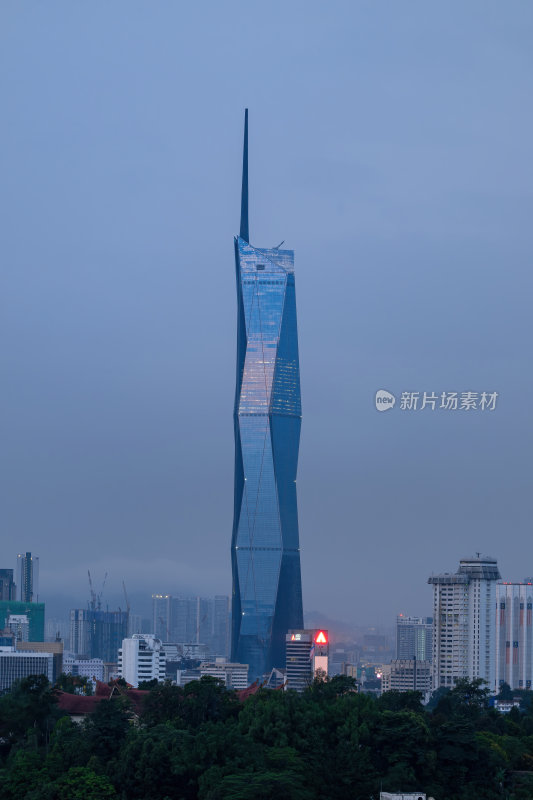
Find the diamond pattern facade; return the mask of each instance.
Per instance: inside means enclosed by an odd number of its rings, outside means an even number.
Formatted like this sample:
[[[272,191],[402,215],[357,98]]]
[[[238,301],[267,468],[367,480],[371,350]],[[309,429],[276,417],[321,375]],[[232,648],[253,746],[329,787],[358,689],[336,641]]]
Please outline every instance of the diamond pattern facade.
[[[232,547],[233,595],[232,624],[232,660],[250,665],[250,679],[259,677],[275,666],[284,667],[285,635],[290,628],[302,628],[303,621],[296,490],[296,477],[301,421],[301,409],[293,255],[289,250],[255,248],[239,236],[235,241],[238,307],[237,380],[234,420],[235,432],[235,496]]]

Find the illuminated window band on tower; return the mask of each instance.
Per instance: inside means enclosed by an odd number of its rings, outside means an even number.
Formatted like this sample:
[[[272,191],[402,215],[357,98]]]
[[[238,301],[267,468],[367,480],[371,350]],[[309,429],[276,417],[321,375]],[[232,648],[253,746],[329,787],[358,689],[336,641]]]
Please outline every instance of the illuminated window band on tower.
[[[235,451],[234,516],[232,540],[232,661],[248,664],[251,681],[285,664],[285,635],[289,629],[302,629],[303,619],[296,486],[296,478],[301,420],[301,410],[293,251],[280,249],[281,245],[268,249],[253,247],[249,241],[248,202],[248,110],[245,115],[240,235],[235,238],[238,319],[237,332],[237,367],[234,418]]]

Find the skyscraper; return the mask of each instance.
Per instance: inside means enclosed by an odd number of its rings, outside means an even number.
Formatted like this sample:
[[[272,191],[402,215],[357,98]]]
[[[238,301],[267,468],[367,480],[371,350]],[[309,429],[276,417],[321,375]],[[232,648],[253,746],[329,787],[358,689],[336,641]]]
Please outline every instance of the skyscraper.
[[[530,578],[522,583],[506,583],[497,585],[496,632],[496,691],[505,682],[513,689],[531,689],[533,677],[533,586]]]
[[[420,661],[431,661],[432,656],[433,619],[429,617],[422,618],[406,616],[400,613],[397,617],[396,630],[396,659],[405,660],[414,658]]]
[[[19,594],[19,600],[26,603],[31,602],[38,602],[39,566],[39,558],[32,555],[30,551],[23,554],[18,554],[17,559],[17,575]]]
[[[261,676],[275,666],[283,666],[285,637],[288,629],[302,629],[303,620],[296,487],[296,477],[301,421],[301,411],[293,252],[289,250],[256,248],[249,243],[248,204],[248,112],[245,117],[240,235],[235,238],[238,319],[236,392],[234,414],[235,454],[234,517],[232,540],[232,661],[249,664],[251,679]]]
[[[118,652],[123,639],[127,637],[129,611],[106,611],[91,609],[72,609],[70,613],[70,649],[78,655],[83,655],[93,658],[100,658],[105,662],[117,662]]]
[[[446,573],[432,576],[427,580],[434,588],[433,681],[434,690],[442,686],[451,688],[459,678],[475,679],[482,678],[492,692],[495,687],[496,621],[496,583],[501,577],[495,559],[478,554],[474,557],[461,560],[458,571],[454,574]]]

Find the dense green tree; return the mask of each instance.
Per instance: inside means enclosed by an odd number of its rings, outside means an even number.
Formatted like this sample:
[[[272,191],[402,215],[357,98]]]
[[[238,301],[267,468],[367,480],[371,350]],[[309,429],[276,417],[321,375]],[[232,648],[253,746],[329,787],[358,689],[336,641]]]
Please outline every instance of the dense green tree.
[[[95,711],[84,721],[84,732],[91,755],[101,760],[102,764],[107,764],[111,759],[117,758],[131,725],[131,716],[128,702],[122,696],[110,699],[103,699],[96,706]]]
[[[91,756],[91,749],[90,740],[85,731],[85,726],[74,722],[68,717],[63,717],[55,725],[51,738],[46,761],[47,771],[53,780],[72,767],[85,766]]]
[[[20,800],[25,797],[26,793],[46,782],[47,776],[42,755],[38,750],[25,748],[13,752],[7,763],[7,768],[0,773],[1,791],[1,797],[5,800]]]
[[[57,679],[55,683],[55,688],[67,693],[74,694],[79,694],[89,696],[93,696],[93,683],[86,677],[78,676],[62,673]]]
[[[158,686],[159,682],[156,678],[150,680],[140,681],[137,688],[144,691],[149,691],[153,689]]]
[[[522,708],[505,715],[487,705],[487,692],[481,681],[463,681],[436,696],[433,710],[421,706],[419,693],[386,693],[379,699],[354,691],[354,682],[343,677],[329,679],[323,676],[301,694],[262,689],[242,703],[216,679],[202,679],[182,689],[164,683],[150,688],[139,721],[124,697],[102,700],[81,725],[58,712],[54,692],[44,677],[22,681],[0,699],[0,781],[2,800],[138,800],[227,800],[265,798],[308,800],[366,800],[383,789],[421,790],[434,797],[458,800],[529,800],[533,795],[533,712],[526,692]]]
[[[205,722],[209,721],[224,720],[237,715],[240,707],[234,691],[227,691],[221,680],[209,676],[204,676],[198,681],[187,683],[183,690],[183,699],[181,717],[188,726],[195,728]]]
[[[442,686],[432,692],[429,700],[425,707],[427,711],[433,711],[437,706],[442,698],[446,696],[450,692],[450,688]]]
[[[106,776],[101,775],[86,767],[72,767],[55,781],[46,783],[22,796],[26,800],[117,800],[117,792]]]
[[[168,680],[153,687],[145,698],[143,704],[143,709],[141,715],[141,721],[143,725],[150,726],[154,726],[168,722],[172,722],[178,725],[182,717],[183,695],[183,691],[180,687],[174,686]]]
[[[512,702],[514,694],[510,687],[508,683],[504,682],[500,687],[500,690],[497,696],[497,700],[504,702]]]
[[[30,729],[36,740],[37,745],[47,742],[51,731],[56,721],[61,715],[57,708],[57,698],[49,681],[44,675],[28,677],[15,682],[11,688],[10,692],[0,697],[0,749],[6,754],[12,745],[25,739],[27,733]]]
[[[424,709],[422,702],[422,693],[418,691],[407,691],[403,692],[397,691],[389,691],[382,694],[378,700],[378,704],[381,709],[392,711],[412,711],[418,713],[423,713]]]
[[[381,777],[384,789],[390,791],[400,786],[406,790],[415,790],[420,787],[421,780],[427,778],[428,758],[431,748],[431,740],[429,727],[421,715],[412,711],[391,711],[385,710],[376,719],[371,735],[373,750],[372,759],[377,772]],[[431,753],[431,762],[435,756]]]

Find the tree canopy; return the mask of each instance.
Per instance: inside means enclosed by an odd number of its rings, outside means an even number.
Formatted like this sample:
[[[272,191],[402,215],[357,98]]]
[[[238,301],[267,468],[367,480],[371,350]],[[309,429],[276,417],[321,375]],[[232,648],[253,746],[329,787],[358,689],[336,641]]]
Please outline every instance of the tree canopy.
[[[368,800],[379,796],[379,791],[422,791],[438,800],[529,800],[533,795],[533,713],[528,692],[521,693],[522,705],[505,716],[489,706],[487,693],[481,681],[461,681],[451,690],[436,693],[432,703],[424,708],[419,692],[387,692],[379,698],[357,693],[353,680],[341,677],[318,680],[303,693],[261,689],[242,702],[214,678],[203,678],[180,688],[167,683],[150,685],[141,713],[136,715],[123,697],[102,699],[80,724],[58,711],[57,690],[42,676],[22,680],[0,698],[0,782],[3,800],[232,800],[315,800]],[[64,691],[81,689],[62,679],[57,687]]]

